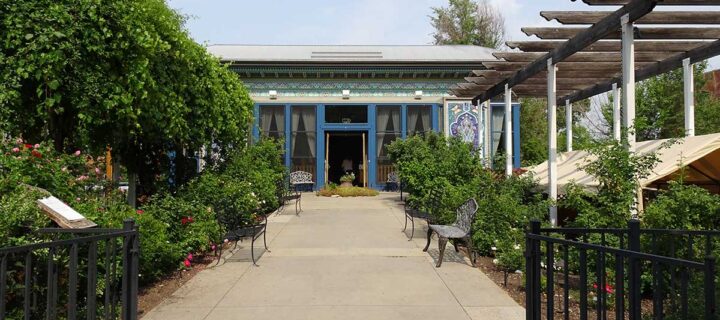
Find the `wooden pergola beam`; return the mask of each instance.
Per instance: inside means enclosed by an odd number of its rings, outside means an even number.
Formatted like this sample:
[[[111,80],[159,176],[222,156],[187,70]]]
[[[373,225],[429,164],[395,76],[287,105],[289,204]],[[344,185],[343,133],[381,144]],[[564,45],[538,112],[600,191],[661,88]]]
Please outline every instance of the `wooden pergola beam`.
[[[620,52],[606,52],[602,53],[598,52],[577,52],[563,61],[568,62],[615,62],[620,63],[622,59]],[[531,62],[541,57],[546,53],[542,52],[497,52],[492,54],[497,58],[512,62]],[[675,52],[636,52],[635,56],[636,62],[656,62],[661,61],[675,54]]]
[[[661,0],[656,4],[661,5],[701,5],[705,6],[716,5],[720,5],[720,0]],[[583,0],[584,3],[590,5],[625,5],[631,2],[630,0]],[[576,0],[572,0],[573,2]]]
[[[635,24],[684,24],[688,25],[697,24],[718,24],[720,20],[720,12],[714,11],[698,11],[694,12],[688,11],[677,12],[671,11],[658,11],[649,13],[643,17],[635,21]],[[548,21],[556,20],[562,24],[594,24],[612,12],[602,11],[541,11],[540,15]]]
[[[585,89],[590,85],[587,83],[572,83],[568,82],[562,85],[557,85],[558,90],[572,91],[576,91]],[[457,85],[460,89],[469,89],[486,90],[492,87],[495,84],[486,84],[466,83],[462,83]],[[547,90],[547,83],[543,84],[532,84],[524,83],[514,87],[513,90],[521,90],[519,89],[528,90],[528,89],[535,90]]]
[[[592,85],[598,82],[599,78],[560,78],[556,79],[557,84],[560,86],[568,84],[582,84],[587,86]],[[483,85],[493,85],[497,83],[503,79],[501,78],[470,77],[464,77],[467,82]],[[547,85],[547,78],[534,77],[528,79],[522,83],[524,84],[543,85]],[[612,77],[607,77],[606,79],[612,79]],[[602,78],[599,80],[602,81]]]
[[[656,52],[683,52],[699,46],[706,45],[709,41],[666,41],[659,40],[655,41],[635,41],[635,52],[651,51]],[[551,51],[563,45],[566,41],[509,41],[505,44],[512,49],[519,49],[528,52],[544,52]],[[602,40],[591,44],[585,47],[581,52],[620,52],[621,48],[621,41],[609,40]]]
[[[618,62],[561,62],[556,64],[559,70],[572,71],[600,71],[619,72],[621,69],[621,64]],[[528,62],[491,61],[493,62],[482,62],[483,65],[489,69],[500,71],[508,71],[519,70],[527,66]],[[635,64],[639,66],[650,64],[654,62],[639,62]]]
[[[621,18],[626,17],[629,22],[633,22],[651,11],[655,6],[656,1],[640,0],[631,0],[631,2],[617,10],[590,27],[576,34],[575,36],[554,49],[541,58],[532,62],[524,68],[516,72],[507,79],[499,83],[482,94],[477,96],[473,100],[473,104],[477,105],[479,101],[487,101],[503,93],[506,85],[511,88],[516,85],[521,83],[528,78],[534,76],[547,69],[547,61],[550,59],[555,62],[561,62],[566,58],[603,38],[608,34],[619,29]]]
[[[682,39],[686,40],[695,39],[716,39],[720,38],[720,28],[708,27],[646,27],[640,28],[636,27],[634,30],[634,39],[638,40],[647,39],[653,40],[660,39]],[[572,28],[546,27],[524,27],[520,29],[528,36],[535,36],[541,39],[569,39],[575,37],[577,34],[586,30],[586,28],[570,27]],[[619,29],[606,33],[603,39],[620,39],[621,33]]]
[[[564,70],[560,69],[557,73],[557,78],[613,78],[618,72],[614,72],[605,70],[601,71],[594,70],[586,71],[578,71]],[[517,71],[508,71],[486,70],[474,70],[473,73],[479,77],[494,78],[501,78],[506,81],[517,73]],[[539,71],[531,77],[523,79],[523,81],[530,78],[545,78],[547,75],[547,71]],[[504,87],[504,81],[497,82],[502,82]],[[520,85],[521,82],[515,83]]]
[[[682,66],[682,60],[689,58],[691,63],[696,63],[710,58],[720,54],[720,40],[716,40],[703,46],[696,48],[684,53],[680,53],[666,60],[639,69],[635,71],[635,75],[636,81],[641,81],[656,75],[668,72]],[[601,82],[595,85],[585,89],[560,98],[558,101],[570,100],[572,102],[588,98],[604,92],[611,91],[613,83],[619,83],[623,80],[619,77],[607,81]]]

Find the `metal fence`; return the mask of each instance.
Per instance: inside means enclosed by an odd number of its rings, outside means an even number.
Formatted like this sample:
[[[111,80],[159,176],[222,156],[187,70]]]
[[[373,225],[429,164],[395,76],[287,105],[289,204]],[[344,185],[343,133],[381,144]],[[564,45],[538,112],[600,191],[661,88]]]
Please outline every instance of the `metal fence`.
[[[0,320],[9,319],[114,319],[133,320],[137,319],[138,299],[139,235],[133,220],[126,220],[122,229],[43,229],[39,232],[51,240],[40,243],[0,249]]]
[[[540,221],[531,221],[526,238],[526,319],[571,319],[576,312],[582,320],[590,318],[642,320],[650,316],[654,319],[716,319],[716,261],[712,255],[713,245],[720,237],[720,231],[706,231],[641,229],[639,221],[631,220],[625,229],[540,228]]]

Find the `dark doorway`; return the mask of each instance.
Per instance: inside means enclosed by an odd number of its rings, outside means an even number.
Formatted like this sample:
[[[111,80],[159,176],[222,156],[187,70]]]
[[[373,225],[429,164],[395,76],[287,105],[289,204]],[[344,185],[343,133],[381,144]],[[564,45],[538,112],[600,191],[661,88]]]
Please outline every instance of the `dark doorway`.
[[[329,132],[329,136],[328,151],[329,149],[328,160],[329,165],[328,172],[328,181],[338,184],[340,183],[340,178],[347,172],[343,166],[344,161],[346,166],[350,164],[345,160],[349,160],[352,166],[352,171],[356,177],[353,185],[362,185],[362,175],[361,166],[363,162],[363,132],[357,132]]]

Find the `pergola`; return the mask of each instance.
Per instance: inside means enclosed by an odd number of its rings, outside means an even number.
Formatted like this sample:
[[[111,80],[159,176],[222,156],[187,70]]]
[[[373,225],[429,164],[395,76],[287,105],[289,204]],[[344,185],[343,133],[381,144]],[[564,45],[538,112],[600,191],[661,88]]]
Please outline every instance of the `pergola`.
[[[510,105],[513,93],[519,97],[546,97],[548,104],[548,195],[554,201],[557,197],[557,126],[556,122],[557,104],[565,105],[567,129],[567,150],[572,152],[572,103],[612,90],[614,104],[612,125],[614,138],[620,140],[622,127],[631,128],[635,119],[635,83],[683,66],[684,79],[685,131],[688,136],[694,136],[694,103],[693,64],[720,54],[720,26],[720,11],[652,11],[658,6],[720,6],[720,0],[582,0],[590,6],[622,5],[619,9],[612,11],[544,11],[539,14],[549,21],[555,20],[563,25],[573,25],[569,27],[532,27],[522,28],[523,33],[542,39],[537,41],[509,41],[506,45],[519,51],[493,53],[500,61],[482,63],[488,69],[474,71],[474,76],[450,89],[457,97],[472,97],[474,105],[483,104],[487,113],[489,100],[504,94],[506,115],[510,114]],[[552,224],[557,225],[557,207],[551,207],[549,216]],[[506,152],[512,153],[512,141],[506,133],[504,142]],[[636,136],[630,131],[628,138],[629,149],[634,150]],[[510,117],[505,116],[504,132],[511,132]],[[512,164],[508,159],[505,174],[511,175]]]

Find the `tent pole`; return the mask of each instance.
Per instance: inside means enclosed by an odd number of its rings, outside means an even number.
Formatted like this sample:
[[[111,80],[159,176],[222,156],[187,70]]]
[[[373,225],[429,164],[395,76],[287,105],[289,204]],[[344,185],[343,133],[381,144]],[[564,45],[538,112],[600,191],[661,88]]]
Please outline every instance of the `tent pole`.
[[[505,88],[505,99],[504,122],[504,133],[506,160],[505,172],[508,177],[512,175],[513,163],[512,135],[512,108],[511,104],[512,96],[512,91],[506,83]]]
[[[615,140],[620,141],[621,139],[621,99],[619,89],[617,83],[613,83],[612,87],[613,89],[613,122],[612,124],[613,136]]]
[[[684,89],[685,125],[685,130],[686,136],[695,136],[694,111],[695,108],[694,103],[694,89],[693,66],[691,63],[690,58],[687,58],[682,61],[683,65]]]
[[[573,130],[572,126],[573,122],[572,109],[572,104],[570,103],[570,99],[565,101],[566,129],[567,151],[573,151]]]
[[[556,73],[557,69],[551,58],[547,62],[547,97],[548,137],[548,190],[549,200],[554,202],[557,198],[557,123],[556,81]],[[558,222],[557,213],[557,206],[553,202],[549,213],[550,221],[553,226],[557,226]]]

